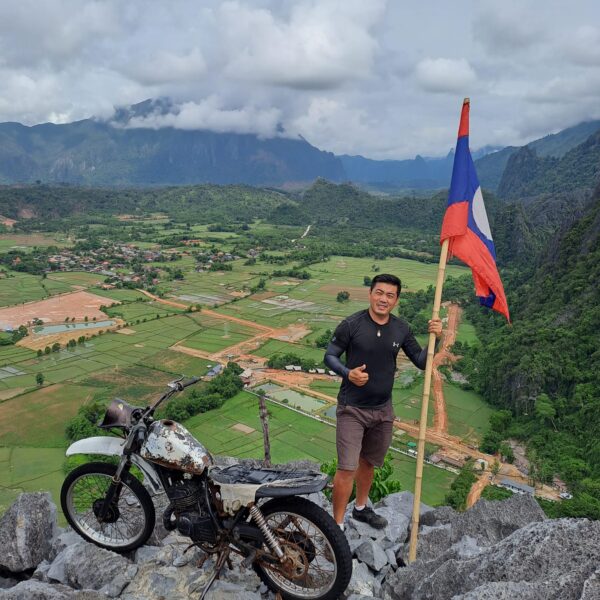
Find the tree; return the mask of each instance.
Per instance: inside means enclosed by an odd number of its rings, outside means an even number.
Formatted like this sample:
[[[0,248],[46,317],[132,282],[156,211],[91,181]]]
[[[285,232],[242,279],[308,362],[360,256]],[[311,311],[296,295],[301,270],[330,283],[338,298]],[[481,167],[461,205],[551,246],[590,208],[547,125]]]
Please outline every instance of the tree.
[[[341,303],[348,301],[350,297],[350,295],[348,291],[339,291],[337,295],[336,300]]]
[[[42,386],[44,382],[44,377],[43,373],[39,372],[36,376],[36,382],[38,386]]]
[[[557,431],[554,419],[556,415],[556,411],[548,395],[543,393],[536,398],[535,405],[535,413],[538,418],[543,422],[544,422],[548,419],[551,423],[555,431]]]
[[[372,279],[368,276],[366,274],[363,278],[363,282],[364,286],[370,287]]]
[[[500,470],[500,464],[498,460],[494,460],[494,462],[491,467],[491,472],[493,477],[495,478],[498,474]]]

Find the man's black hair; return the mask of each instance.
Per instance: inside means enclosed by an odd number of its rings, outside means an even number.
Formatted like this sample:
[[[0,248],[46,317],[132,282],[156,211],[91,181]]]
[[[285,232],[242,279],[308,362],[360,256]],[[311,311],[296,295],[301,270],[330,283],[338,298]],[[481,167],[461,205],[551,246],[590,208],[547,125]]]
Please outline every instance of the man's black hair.
[[[379,274],[374,277],[371,282],[370,287],[371,292],[377,283],[385,283],[397,286],[397,296],[399,296],[401,291],[401,280],[394,275],[390,274]]]

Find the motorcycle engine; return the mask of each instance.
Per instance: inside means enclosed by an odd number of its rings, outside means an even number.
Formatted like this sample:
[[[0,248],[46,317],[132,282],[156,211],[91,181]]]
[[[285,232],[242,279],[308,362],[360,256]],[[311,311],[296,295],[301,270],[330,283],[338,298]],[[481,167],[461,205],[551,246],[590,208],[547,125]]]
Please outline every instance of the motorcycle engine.
[[[177,529],[182,535],[189,537],[195,542],[201,542],[216,543],[217,530],[211,517],[205,508],[204,491],[204,486],[202,482],[195,480],[182,480],[165,490],[170,501],[169,506],[163,514],[163,524],[167,530]]]

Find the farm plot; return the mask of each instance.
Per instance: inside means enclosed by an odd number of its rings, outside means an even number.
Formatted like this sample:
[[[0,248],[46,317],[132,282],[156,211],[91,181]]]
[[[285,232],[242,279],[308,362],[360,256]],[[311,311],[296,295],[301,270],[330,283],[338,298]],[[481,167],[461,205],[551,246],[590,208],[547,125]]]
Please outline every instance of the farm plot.
[[[73,286],[77,286],[90,287],[102,283],[106,276],[95,273],[90,273],[83,271],[71,271],[69,272],[57,272],[48,274],[46,281],[55,281]]]
[[[30,446],[63,447],[65,443],[64,433],[66,421],[75,415],[79,407],[91,398],[91,391],[79,385],[67,384],[59,384],[37,389],[5,401],[0,404],[0,445],[7,446]]]
[[[253,299],[250,297],[238,301],[233,304],[229,304],[219,307],[218,312],[226,315],[233,316],[251,321],[260,324],[275,328],[282,328],[294,323],[305,323],[313,318],[312,315],[267,304]]]
[[[138,319],[147,320],[155,318],[157,314],[163,317],[167,315],[183,313],[183,309],[181,309],[152,301],[142,301],[138,302],[131,302],[107,308],[105,311],[110,317],[119,317],[124,320],[131,322]]]
[[[259,356],[268,358],[277,354],[281,355],[291,353],[300,357],[300,358],[313,360],[318,363],[322,363],[324,355],[324,350],[298,343],[290,343],[274,339],[270,339],[252,354]]]
[[[121,367],[144,362],[146,357],[155,355],[159,350],[163,350],[197,330],[198,326],[184,315],[151,320],[136,326],[131,335],[121,335],[117,333],[106,333],[88,340],[82,345],[38,357],[33,352],[16,347],[10,347],[15,354],[10,354],[11,350],[0,350],[0,364],[13,367],[26,374],[0,379],[0,391],[9,389],[34,387],[36,383],[35,378],[36,373],[43,373],[46,383],[59,383],[71,380],[85,379],[89,374],[111,367]]]
[[[86,317],[90,320],[94,319],[101,320],[106,316],[100,309],[106,302],[104,298],[82,291],[59,295],[43,300],[27,303],[17,306],[0,309],[0,329],[10,327],[14,328],[38,318],[46,322],[63,323],[67,318],[83,321]]]
[[[0,306],[11,306],[43,299],[53,294],[72,291],[71,285],[60,282],[50,282],[39,277],[25,273],[11,272],[9,277],[4,277],[0,278]]]
[[[182,345],[191,348],[211,353],[217,352],[226,348],[245,341],[249,339],[257,334],[257,330],[229,320],[224,319],[220,322],[215,319],[210,326],[203,326],[202,330],[186,338]]]
[[[462,438],[471,443],[478,443],[489,427],[489,419],[494,409],[483,401],[479,395],[469,390],[464,390],[457,386],[444,382],[443,390],[448,418],[449,433]]]
[[[62,467],[65,457],[63,448],[46,448],[20,447],[0,448],[0,516],[11,505],[20,493],[25,492],[50,491],[55,504],[60,507],[60,490],[64,477]],[[64,525],[64,520],[59,512],[59,523]]]
[[[435,283],[438,265],[400,258],[390,258],[383,260],[375,260],[371,258],[357,258],[337,256],[332,256],[328,262],[313,265],[308,268],[314,278],[320,279],[329,284],[343,286],[362,286],[364,276],[374,277],[378,273],[392,273],[400,277],[403,289],[414,291],[425,288]],[[454,265],[448,265],[446,270],[447,276],[457,277],[469,271],[466,267]],[[379,270],[373,271],[374,263]]]
[[[0,252],[5,252],[12,249],[29,250],[38,247],[56,246],[63,247],[71,245],[70,241],[59,234],[55,236],[38,233],[22,234],[0,234]]]
[[[223,407],[191,418],[185,424],[195,437],[204,444],[212,453],[238,457],[263,458],[262,430],[258,413],[258,405],[256,397],[246,392],[242,392],[226,402]],[[294,411],[269,403],[269,419],[272,461],[276,463],[305,459],[321,462],[328,461],[335,457],[335,428],[324,424]],[[424,465],[423,501],[429,504],[437,504],[441,502],[453,478],[450,473]],[[415,467],[415,462],[410,458],[393,454],[394,475],[402,483],[403,489],[413,490]],[[255,431],[245,434],[234,428],[239,423]]]

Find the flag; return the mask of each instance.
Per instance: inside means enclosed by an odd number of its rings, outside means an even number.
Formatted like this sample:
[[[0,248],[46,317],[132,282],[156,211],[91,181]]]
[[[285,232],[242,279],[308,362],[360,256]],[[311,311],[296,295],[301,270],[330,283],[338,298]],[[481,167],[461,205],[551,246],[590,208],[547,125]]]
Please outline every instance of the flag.
[[[471,268],[474,281],[476,294],[480,299],[480,303],[502,314],[510,321],[508,307],[502,283],[496,265],[496,254],[482,195],[481,189],[469,148],[469,115],[470,103],[468,98],[463,103],[447,207],[442,226],[440,242],[449,239],[449,257],[455,256]]]

